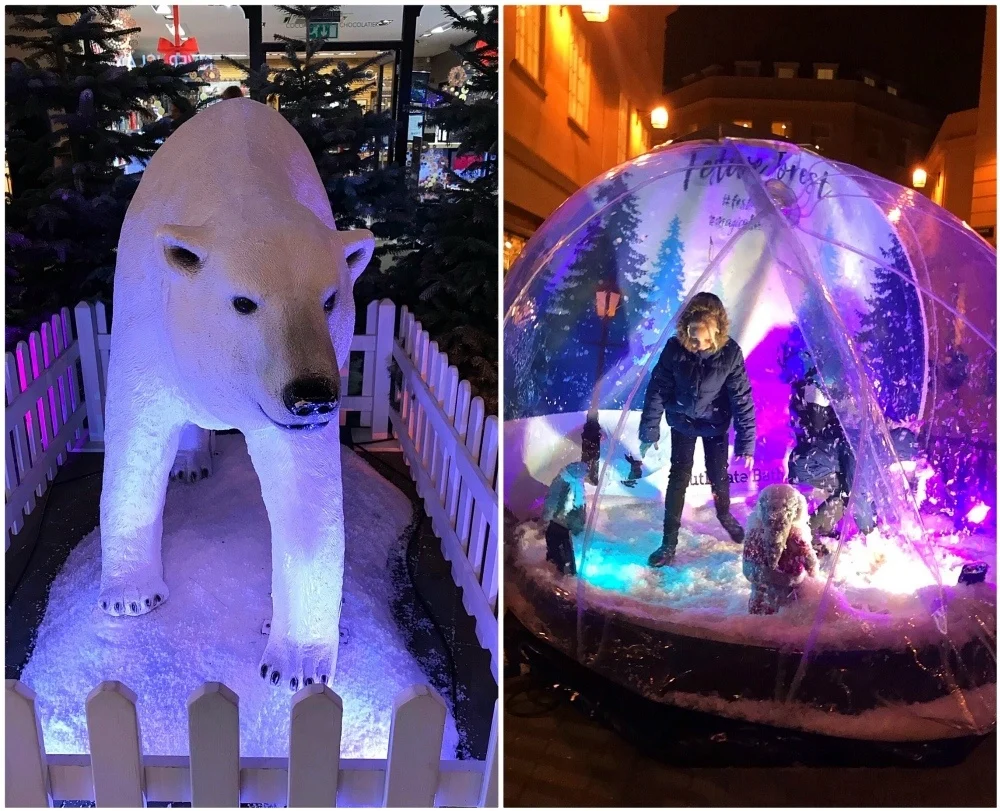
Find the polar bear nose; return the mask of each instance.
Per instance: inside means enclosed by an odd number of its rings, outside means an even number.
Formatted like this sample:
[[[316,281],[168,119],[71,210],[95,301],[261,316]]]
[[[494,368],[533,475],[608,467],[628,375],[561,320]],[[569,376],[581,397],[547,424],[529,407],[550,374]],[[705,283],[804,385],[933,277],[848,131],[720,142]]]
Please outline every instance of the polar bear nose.
[[[339,398],[339,382],[323,376],[316,375],[299,378],[286,385],[282,393],[283,402],[289,412],[298,417],[308,417],[318,415],[328,414],[336,408]]]

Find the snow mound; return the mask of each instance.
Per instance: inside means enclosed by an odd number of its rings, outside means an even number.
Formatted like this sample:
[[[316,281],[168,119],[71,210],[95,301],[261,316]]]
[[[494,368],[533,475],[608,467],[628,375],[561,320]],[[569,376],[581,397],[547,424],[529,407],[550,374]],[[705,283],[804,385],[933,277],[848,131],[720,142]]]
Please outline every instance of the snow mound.
[[[584,556],[580,538],[576,538],[576,554],[582,581],[561,575],[545,559],[545,523],[535,520],[522,523],[515,532],[513,557],[525,577],[609,613],[624,613],[640,624],[727,642],[799,649],[805,646],[821,609],[822,617],[814,643],[821,649],[904,649],[914,644],[937,644],[947,638],[956,644],[983,634],[996,635],[996,541],[981,535],[943,535],[935,540],[934,549],[944,588],[940,590],[916,552],[893,539],[876,534],[867,539],[858,537],[842,545],[832,581],[826,588],[834,556],[821,559],[821,575],[802,584],[797,601],[772,617],[748,615],[749,584],[742,572],[742,548],[728,540],[709,506],[686,510],[674,565],[660,569],[649,568],[646,557],[662,542],[662,503],[657,500],[604,497]],[[962,565],[974,559],[990,563],[988,582],[972,586],[956,585]],[[745,523],[745,506],[734,504],[734,510]],[[942,592],[947,608],[939,611]]]
[[[84,705],[87,695],[101,680],[120,680],[136,693],[143,750],[146,754],[182,755],[188,752],[187,698],[204,681],[222,681],[239,696],[241,754],[245,756],[287,756],[291,691],[270,686],[256,672],[267,640],[261,628],[270,618],[271,534],[257,479],[241,436],[219,436],[220,455],[214,477],[194,485],[171,483],[164,513],[163,549],[165,577],[171,589],[170,599],[158,610],[139,618],[112,618],[97,607],[100,573],[100,529],[95,530],[74,549],[52,586],[46,612],[32,656],[20,679],[36,693],[47,752],[55,755],[89,752]],[[390,554],[413,515],[408,498],[347,449],[342,450],[347,545],[341,644],[334,690],[342,697],[344,712],[341,752],[344,758],[382,758],[386,757],[393,701],[403,689],[430,681],[406,647],[392,616],[393,587],[388,565]],[[442,756],[453,758],[458,738],[452,713],[448,714]]]

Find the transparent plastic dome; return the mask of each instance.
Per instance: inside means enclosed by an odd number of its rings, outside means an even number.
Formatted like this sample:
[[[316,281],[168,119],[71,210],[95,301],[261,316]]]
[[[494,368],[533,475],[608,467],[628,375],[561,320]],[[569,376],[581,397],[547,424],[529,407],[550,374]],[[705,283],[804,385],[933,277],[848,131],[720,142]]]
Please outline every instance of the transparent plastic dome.
[[[528,629],[580,662],[651,699],[749,720],[852,738],[930,740],[984,733],[996,725],[996,252],[975,231],[913,190],[785,142],[720,137],[675,142],[609,171],[572,196],[534,234],[505,282],[504,354],[505,505],[516,528],[508,537],[505,603]],[[832,407],[856,461],[851,493],[837,536],[824,538],[818,569],[774,615],[751,614],[741,549],[718,524],[699,441],[673,565],[652,569],[646,559],[661,542],[672,443],[662,419],[660,444],[640,457],[639,421],[650,376],[686,302],[699,291],[716,294],[728,310],[731,337],[741,346],[753,394],[757,435],[753,469],[729,462],[733,514],[744,525],[764,487],[787,481],[796,434],[790,399],[806,365],[822,401]],[[567,521],[577,576],[558,569],[545,542],[549,520],[582,505]],[[796,482],[814,512],[830,491]]]

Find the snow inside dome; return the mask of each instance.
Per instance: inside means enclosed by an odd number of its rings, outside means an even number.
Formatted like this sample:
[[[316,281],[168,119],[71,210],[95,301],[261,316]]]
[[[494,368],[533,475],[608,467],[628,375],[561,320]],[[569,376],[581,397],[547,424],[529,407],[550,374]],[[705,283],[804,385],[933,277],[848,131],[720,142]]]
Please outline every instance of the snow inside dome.
[[[592,669],[654,700],[766,723],[852,738],[927,740],[986,733],[996,725],[996,251],[970,228],[914,191],[786,142],[721,137],[676,141],[608,172],[569,198],[533,236],[505,282],[505,503],[518,525],[507,541],[505,603],[529,630]],[[664,503],[671,457],[670,432],[661,422],[661,441],[640,456],[639,421],[650,376],[686,302],[704,291],[720,297],[730,317],[729,335],[742,347],[757,421],[753,470],[730,462],[732,513],[744,526],[764,486],[789,481],[789,457],[797,438],[791,402],[806,372],[815,397],[833,412],[856,466],[838,534],[817,539],[820,567],[774,615],[749,614],[750,584],[743,573],[743,551],[717,522],[699,440],[673,565],[653,569],[646,560],[663,539]],[[570,531],[576,577],[547,556],[546,531],[554,503],[571,504],[576,495],[586,518]],[[793,476],[812,514],[832,493]]]

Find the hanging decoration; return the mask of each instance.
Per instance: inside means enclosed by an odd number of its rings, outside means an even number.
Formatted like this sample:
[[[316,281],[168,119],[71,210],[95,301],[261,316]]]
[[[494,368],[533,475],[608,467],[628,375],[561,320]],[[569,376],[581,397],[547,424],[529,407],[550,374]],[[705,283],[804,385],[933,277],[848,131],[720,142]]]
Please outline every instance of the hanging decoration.
[[[466,71],[463,66],[459,65],[454,67],[449,71],[448,78],[448,84],[452,87],[458,89],[462,88],[468,80],[468,76]]]
[[[179,6],[174,5],[172,14],[173,22],[173,42],[161,36],[158,41],[157,50],[168,63],[176,64],[193,61],[199,52],[196,38],[188,37],[182,43],[180,33],[180,21]],[[179,57],[177,63],[173,62],[174,57]]]
[[[489,48],[488,43],[483,40],[477,40],[474,47],[474,51],[477,52],[481,51],[483,56],[488,60],[497,60],[497,50],[494,48]]]

